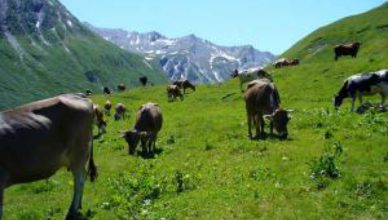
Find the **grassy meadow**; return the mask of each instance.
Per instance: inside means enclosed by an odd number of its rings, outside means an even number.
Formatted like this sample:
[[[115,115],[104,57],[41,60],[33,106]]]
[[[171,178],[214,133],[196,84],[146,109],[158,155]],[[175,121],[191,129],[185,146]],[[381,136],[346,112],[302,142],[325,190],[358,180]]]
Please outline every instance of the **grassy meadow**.
[[[199,86],[196,92],[187,94],[184,101],[168,102],[164,86],[141,88],[114,95],[110,98],[113,103],[121,102],[126,104],[130,112],[127,120],[115,122],[112,117],[108,118],[108,133],[95,140],[95,159],[99,167],[100,176],[96,183],[87,182],[84,198],[83,213],[87,219],[271,219],[327,219],[340,218],[383,219],[388,216],[388,130],[386,113],[369,113],[362,115],[349,112],[349,103],[338,112],[334,111],[330,101],[332,93],[337,92],[334,83],[318,88],[313,86],[306,80],[302,81],[297,74],[308,68],[303,66],[279,70],[274,73],[281,95],[283,107],[295,109],[289,127],[289,140],[281,141],[274,138],[254,142],[247,138],[247,126],[243,99],[239,89],[238,80],[232,80],[223,84],[208,86]],[[47,181],[42,181],[26,185],[17,185],[7,190],[5,196],[5,219],[62,219],[66,214],[72,194],[72,176],[67,171],[62,170]],[[159,102],[164,115],[164,123],[157,142],[158,154],[152,159],[145,159],[138,155],[130,156],[125,142],[117,132],[132,128],[135,113],[139,106],[148,101]],[[102,105],[107,99],[103,96],[95,96],[92,100]],[[305,87],[292,87],[289,83],[297,81]],[[314,170],[326,170],[328,173],[314,173]],[[310,91],[318,91],[314,96]],[[328,175],[332,170],[336,175]]]
[[[349,112],[351,101],[347,100],[338,112],[333,109],[332,98],[342,85],[345,78],[358,72],[373,71],[387,68],[388,49],[387,45],[388,3],[363,15],[348,18],[321,29],[302,40],[283,55],[287,57],[298,57],[302,65],[280,69],[269,69],[280,92],[283,107],[294,109],[289,126],[289,139],[284,141],[273,138],[258,141],[247,139],[247,126],[243,95],[239,90],[238,79],[228,81],[222,84],[197,86],[197,92],[190,92],[183,101],[167,102],[166,85],[133,89],[119,94],[115,93],[110,98],[114,105],[120,101],[129,108],[129,117],[124,121],[115,122],[112,116],[108,118],[107,133],[94,141],[94,152],[100,175],[96,183],[86,182],[82,213],[85,219],[278,219],[388,219],[388,114],[372,111],[362,115]],[[63,169],[50,179],[30,184],[14,186],[6,190],[4,220],[63,219],[68,209],[73,191],[71,174]],[[135,114],[140,105],[150,101],[160,103],[164,118],[164,124],[157,141],[158,154],[151,159],[128,155],[128,149],[124,139],[119,137],[119,132],[131,128],[135,119]],[[335,43],[352,41],[359,39],[363,44],[357,59],[343,57],[335,63],[332,48]],[[106,96],[97,95],[92,97],[93,101],[101,105],[105,102]],[[380,101],[378,95],[363,100]]]

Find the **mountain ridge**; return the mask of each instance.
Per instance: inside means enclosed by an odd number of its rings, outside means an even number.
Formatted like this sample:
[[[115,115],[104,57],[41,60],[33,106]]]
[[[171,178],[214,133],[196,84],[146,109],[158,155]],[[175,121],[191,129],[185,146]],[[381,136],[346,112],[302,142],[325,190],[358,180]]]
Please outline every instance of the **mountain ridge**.
[[[229,78],[230,73],[235,69],[246,69],[263,67],[270,62],[275,59],[274,55],[268,52],[264,52],[257,50],[251,45],[235,46],[221,46],[199,37],[193,34],[175,38],[169,38],[158,32],[154,31],[142,33],[135,31],[129,31],[119,28],[99,28],[87,23],[83,23],[93,31],[103,37],[104,39],[114,43],[122,48],[145,56],[148,61],[165,72],[170,80],[187,79],[197,83],[210,83],[221,82]]]
[[[0,0],[0,66],[0,99],[5,101],[0,102],[0,109],[12,107],[28,102],[63,93],[74,92],[84,92],[87,88],[99,92],[103,86],[115,87],[120,83],[124,83],[128,86],[135,86],[139,85],[137,78],[142,75],[148,76],[155,83],[167,81],[162,72],[155,69],[142,56],[122,50],[115,45],[106,41],[88,29],[57,0]]]

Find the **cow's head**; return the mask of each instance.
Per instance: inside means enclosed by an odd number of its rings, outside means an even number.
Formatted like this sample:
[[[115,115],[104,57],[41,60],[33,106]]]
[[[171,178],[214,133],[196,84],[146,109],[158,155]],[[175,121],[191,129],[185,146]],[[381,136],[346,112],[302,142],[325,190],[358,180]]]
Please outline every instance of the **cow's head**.
[[[134,154],[136,150],[136,148],[139,142],[142,137],[147,135],[146,132],[140,132],[134,129],[133,130],[122,132],[121,133],[121,137],[123,137],[126,141],[128,145],[129,149],[129,154]]]
[[[288,135],[288,131],[287,126],[288,122],[292,119],[291,118],[288,113],[294,111],[292,110],[277,109],[270,115],[266,115],[263,117],[271,121],[272,124],[278,134],[280,139],[287,139]]]
[[[335,94],[333,101],[334,103],[334,107],[337,109],[340,107],[343,101],[343,97],[341,95],[337,94],[336,96]]]
[[[361,45],[361,43],[359,42],[357,42],[353,44],[354,47],[359,48]]]

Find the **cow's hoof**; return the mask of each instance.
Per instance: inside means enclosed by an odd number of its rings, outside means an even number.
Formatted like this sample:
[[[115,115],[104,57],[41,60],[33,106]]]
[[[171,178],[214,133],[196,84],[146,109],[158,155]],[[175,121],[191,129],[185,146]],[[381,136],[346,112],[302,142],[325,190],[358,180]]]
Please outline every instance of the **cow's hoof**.
[[[76,211],[75,213],[73,212],[71,213],[69,212],[66,217],[65,219],[68,220],[74,220],[78,219],[78,214]]]
[[[258,139],[262,140],[266,139],[267,135],[264,133],[262,133],[257,136],[258,138]]]

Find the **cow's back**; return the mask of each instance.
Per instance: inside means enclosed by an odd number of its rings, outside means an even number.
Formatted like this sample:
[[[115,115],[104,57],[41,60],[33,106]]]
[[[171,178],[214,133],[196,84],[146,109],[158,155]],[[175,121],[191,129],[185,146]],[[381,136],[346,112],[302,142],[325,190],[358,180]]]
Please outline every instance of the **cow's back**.
[[[75,95],[63,95],[57,97],[29,104],[16,109],[0,113],[0,167],[6,170],[11,177],[11,184],[23,182],[28,182],[49,177],[58,169],[63,166],[70,166],[72,156],[84,153],[86,149],[82,149],[80,145],[78,150],[73,144],[77,138],[87,136],[92,131],[93,115],[93,107],[91,102],[87,99],[81,96]]]
[[[140,108],[137,114],[135,129],[139,130],[140,131],[150,131],[157,132],[161,129],[163,121],[162,114],[160,108],[157,104],[151,103],[147,103]]]
[[[275,93],[277,92],[273,85],[270,83],[261,82],[253,85],[246,91],[245,95],[246,109],[248,113],[253,114],[271,114],[276,106],[277,106],[276,101],[276,97]]]

